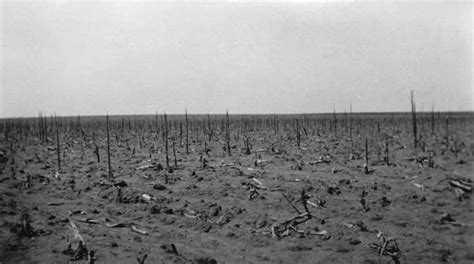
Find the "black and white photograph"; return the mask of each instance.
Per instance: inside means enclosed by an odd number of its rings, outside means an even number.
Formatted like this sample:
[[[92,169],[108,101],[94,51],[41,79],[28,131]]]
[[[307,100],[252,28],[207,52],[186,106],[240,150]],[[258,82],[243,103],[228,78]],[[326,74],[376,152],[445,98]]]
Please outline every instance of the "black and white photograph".
[[[210,1],[103,0],[0,0],[0,263],[127,263],[145,264],[345,263],[367,264],[390,263],[474,263],[474,201],[472,195],[474,177],[473,24],[473,1],[412,0]]]

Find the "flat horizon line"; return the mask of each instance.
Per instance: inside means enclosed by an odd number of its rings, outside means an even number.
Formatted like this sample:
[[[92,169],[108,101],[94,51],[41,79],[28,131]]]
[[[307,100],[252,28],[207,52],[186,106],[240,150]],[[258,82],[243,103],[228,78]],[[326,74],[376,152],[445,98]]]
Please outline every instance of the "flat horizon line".
[[[149,116],[162,115],[165,113],[169,116],[184,116],[186,113],[171,113],[161,112],[163,113],[147,114],[110,114],[112,115],[105,114],[101,114],[83,115],[79,114],[75,115],[61,115],[53,114],[45,115],[45,117],[50,117],[54,116],[62,118],[75,117],[104,117],[108,115],[109,117],[126,116],[132,117],[141,116]],[[229,113],[229,116],[271,116],[275,115],[280,116],[303,115],[333,115],[335,112],[302,112],[300,113]],[[377,112],[352,112],[352,114],[370,114],[374,115],[381,114],[411,114],[411,111],[381,111]],[[468,110],[464,111],[434,111],[434,113],[447,114],[447,113],[454,114],[474,114],[474,110]],[[226,112],[220,113],[189,113],[188,111],[188,116],[208,116],[206,115],[215,116],[226,115]],[[9,119],[25,119],[38,118],[39,116],[24,116],[4,117],[0,117],[0,120]],[[335,111],[336,115],[342,115],[351,113],[349,112],[339,112]],[[432,111],[418,111],[415,113],[432,113]]]

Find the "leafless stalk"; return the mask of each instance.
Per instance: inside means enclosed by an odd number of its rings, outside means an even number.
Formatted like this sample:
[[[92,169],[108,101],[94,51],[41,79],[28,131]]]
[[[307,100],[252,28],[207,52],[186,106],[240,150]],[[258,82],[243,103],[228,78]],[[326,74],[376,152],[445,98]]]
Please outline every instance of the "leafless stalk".
[[[59,133],[59,131],[57,118],[55,115],[54,121],[55,119],[56,135],[56,144],[58,167],[58,172],[62,171],[61,170],[61,165],[60,150]]]
[[[186,141],[186,154],[189,155],[189,136],[188,132],[189,134],[188,122],[188,118],[187,109],[185,109],[185,123],[186,121],[185,125]]]
[[[300,129],[299,120],[296,120],[296,136],[298,149],[300,146],[301,140],[301,136]]]
[[[226,137],[227,147],[228,155],[231,156],[230,139],[229,122],[229,117],[227,109],[226,112]]]
[[[336,137],[337,135],[337,119],[335,106],[333,103],[333,111],[334,127],[334,131]]]
[[[414,90],[410,91],[411,99],[411,105],[412,119],[413,133],[414,139],[414,143],[415,153],[417,148],[418,143],[417,132],[417,122],[416,109],[416,105],[414,99]]]
[[[364,168],[365,174],[369,174],[370,171],[368,165],[369,160],[368,153],[368,141],[366,137],[365,142],[365,153],[364,164]]]
[[[168,150],[169,148],[168,141],[168,125],[166,111],[164,114],[164,123],[165,141],[165,147],[166,161],[167,169],[171,168],[170,167],[169,162]]]
[[[175,147],[176,143],[175,142],[176,140],[174,136],[172,139],[172,147],[173,151],[174,163],[175,168],[179,167],[178,166],[177,161],[176,150],[176,145]]]
[[[434,102],[432,106],[431,117],[431,130],[433,136],[435,133],[435,121],[434,106]]]
[[[110,150],[110,144],[109,121],[109,117],[107,113],[106,119],[106,123],[107,141],[107,149],[108,167],[108,179],[110,182],[113,178],[113,174],[111,165]]]

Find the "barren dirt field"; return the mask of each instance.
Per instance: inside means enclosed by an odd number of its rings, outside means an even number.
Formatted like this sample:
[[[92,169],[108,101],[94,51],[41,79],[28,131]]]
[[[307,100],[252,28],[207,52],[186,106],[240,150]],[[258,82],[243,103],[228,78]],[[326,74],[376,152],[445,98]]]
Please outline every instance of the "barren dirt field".
[[[231,116],[228,134],[224,116],[189,116],[189,124],[185,125],[184,116],[170,116],[165,126],[162,116],[110,117],[110,156],[113,178],[108,172],[106,117],[77,117],[59,118],[57,127],[51,118],[11,119],[3,120],[0,142],[0,263],[361,263],[474,263],[474,212],[472,195],[474,138],[472,113],[435,114],[427,113],[418,119],[418,146],[415,152],[411,114],[355,114],[349,118],[339,113],[335,123],[332,115],[259,116]],[[168,141],[169,169],[166,160],[166,137]],[[188,133],[189,154],[186,153],[186,129]],[[58,138],[61,168],[58,169]],[[231,147],[230,156],[227,147],[227,138]]]

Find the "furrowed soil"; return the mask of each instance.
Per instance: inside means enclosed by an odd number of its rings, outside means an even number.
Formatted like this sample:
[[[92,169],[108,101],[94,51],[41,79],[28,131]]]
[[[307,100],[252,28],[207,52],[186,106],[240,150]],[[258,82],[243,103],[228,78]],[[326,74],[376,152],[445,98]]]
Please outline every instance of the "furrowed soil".
[[[238,143],[232,138],[232,156],[228,156],[222,137],[208,142],[190,140],[190,155],[185,152],[184,141],[177,140],[177,167],[175,167],[171,142],[169,154],[171,170],[167,170],[162,140],[148,136],[138,145],[139,134],[130,133],[129,140],[112,137],[111,153],[113,180],[108,179],[105,136],[100,137],[100,164],[93,152],[93,145],[61,132],[61,170],[57,173],[57,155],[54,137],[45,142],[33,135],[11,143],[2,137],[4,158],[0,164],[0,263],[88,263],[87,256],[73,256],[79,242],[71,223],[75,225],[89,252],[94,251],[95,263],[136,263],[146,254],[145,263],[394,263],[474,263],[474,215],[472,194],[466,192],[459,198],[449,180],[457,180],[472,186],[474,139],[472,128],[457,131],[456,148],[444,146],[441,138],[432,140],[435,151],[430,167],[427,152],[418,151],[418,161],[414,159],[413,140],[409,131],[392,134],[389,149],[389,165],[384,162],[384,148],[378,148],[374,140],[369,142],[368,174],[364,168],[364,146],[363,135],[352,141],[345,136],[303,135],[300,147],[285,134],[277,135],[271,131],[251,135],[252,152],[246,156],[242,138]],[[399,253],[395,259],[377,249],[387,237],[394,237],[400,251],[390,247],[392,253]],[[304,203],[312,217],[299,224],[292,222],[286,227],[283,222],[305,212]],[[72,251],[66,251],[70,243]],[[206,155],[204,143],[209,150]],[[302,199],[302,189],[306,198]]]

